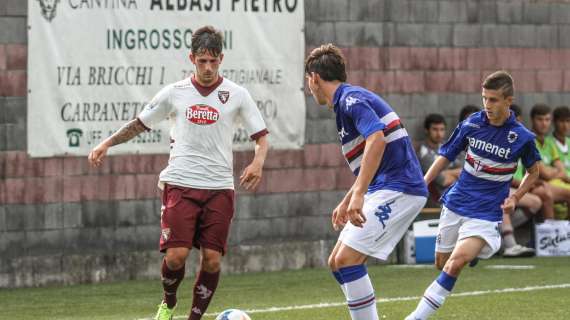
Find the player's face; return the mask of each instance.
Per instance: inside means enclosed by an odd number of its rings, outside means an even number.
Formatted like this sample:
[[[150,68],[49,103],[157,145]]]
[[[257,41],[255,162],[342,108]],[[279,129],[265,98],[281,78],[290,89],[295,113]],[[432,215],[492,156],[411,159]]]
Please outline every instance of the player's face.
[[[550,113],[545,115],[537,115],[532,118],[532,123],[533,129],[536,133],[540,135],[544,135],[548,134],[549,131],[551,126],[551,117]]]
[[[445,124],[441,123],[435,123],[430,125],[430,127],[427,131],[427,137],[432,143],[436,144],[440,144],[444,141],[445,135]]]
[[[198,82],[202,85],[207,86],[211,85],[218,80],[218,73],[219,67],[223,59],[223,54],[221,53],[217,56],[212,55],[209,51],[205,51],[194,55],[190,53],[190,58],[196,69],[196,75]]]
[[[321,89],[320,90],[319,82],[320,78],[319,77],[316,73],[313,72],[309,74],[306,74],[307,83],[310,91],[312,95],[316,102],[320,105],[325,105],[327,102],[323,93]]]
[[[503,119],[507,119],[510,114],[510,108],[509,108],[513,101],[513,96],[504,97],[502,90],[493,90],[482,88],[482,95],[484,110],[488,118],[491,122],[496,121]]]
[[[555,131],[561,135],[562,135],[566,136],[570,134],[570,119],[562,119],[564,120],[559,120],[554,122]]]

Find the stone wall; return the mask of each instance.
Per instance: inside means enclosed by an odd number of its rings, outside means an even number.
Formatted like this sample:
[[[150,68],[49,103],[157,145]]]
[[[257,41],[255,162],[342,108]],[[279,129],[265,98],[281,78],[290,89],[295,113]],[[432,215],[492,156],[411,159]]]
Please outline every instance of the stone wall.
[[[511,70],[516,82],[516,100],[527,113],[533,103],[568,104],[570,99],[570,4],[565,1],[502,0],[498,1],[362,0],[305,0],[307,51],[325,42],[332,42],[343,48],[348,60],[349,82],[367,87],[381,94],[400,115],[411,136],[417,140],[423,139],[422,121],[427,113],[438,112],[445,116],[450,126],[455,126],[460,108],[467,103],[480,105],[480,83],[485,74],[500,68]],[[96,170],[89,168],[85,157],[62,157],[31,159],[26,155],[27,0],[2,0],[0,4],[0,288],[158,277],[160,256],[157,250],[160,205],[156,188],[157,175],[167,162],[166,155],[116,156],[108,158],[103,167]],[[226,272],[240,272],[322,266],[337,236],[330,226],[330,212],[354,180],[340,155],[333,113],[325,107],[316,106],[311,97],[307,97],[306,147],[302,150],[270,151],[262,184],[257,192],[251,193],[238,189],[237,209],[230,240],[230,252],[224,261]],[[250,152],[235,153],[235,171],[237,176],[253,156]]]

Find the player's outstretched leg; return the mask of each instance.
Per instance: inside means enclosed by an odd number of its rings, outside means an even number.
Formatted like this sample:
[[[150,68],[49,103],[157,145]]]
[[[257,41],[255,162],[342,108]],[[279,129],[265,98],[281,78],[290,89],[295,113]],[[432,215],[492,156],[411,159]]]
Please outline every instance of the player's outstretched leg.
[[[214,250],[202,248],[201,253],[201,266],[194,286],[192,306],[188,320],[200,320],[205,313],[210,302],[216,290],[220,278],[221,262],[221,253]]]
[[[338,248],[334,257],[334,264],[338,271],[333,270],[333,274],[341,286],[345,295],[352,320],[378,320],[376,304],[376,299],[373,287],[367,272],[367,269],[364,263],[366,259],[365,255],[341,243]]]
[[[443,270],[439,276],[426,290],[415,311],[406,317],[406,320],[422,320],[427,319],[442,306],[446,298],[450,294],[461,271],[465,265],[477,257],[486,244],[485,240],[477,237],[471,237],[460,240],[458,244],[453,251],[450,257],[445,264]]]
[[[173,317],[174,309],[177,302],[176,293],[178,288],[184,277],[185,271],[185,261],[189,251],[187,248],[171,248],[167,250],[166,255],[163,260],[161,270],[161,279],[164,291],[163,300],[159,306],[155,319],[158,320],[171,320]]]

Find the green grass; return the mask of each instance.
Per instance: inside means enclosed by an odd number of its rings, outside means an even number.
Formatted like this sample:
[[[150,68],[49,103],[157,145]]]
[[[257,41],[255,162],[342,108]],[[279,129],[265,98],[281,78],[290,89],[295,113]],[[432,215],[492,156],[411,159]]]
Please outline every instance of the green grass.
[[[0,290],[0,319],[83,319],[104,320],[150,318],[161,298],[161,285],[159,281],[130,281],[117,283],[61,287]],[[327,269],[306,270],[224,276],[208,312],[217,312],[228,308],[255,309],[324,303],[343,303],[343,296]],[[570,288],[521,292],[495,293],[473,296],[451,296],[433,319],[567,319],[570,308]],[[480,262],[476,268],[466,268],[457,283],[454,293],[570,283],[570,257],[561,258],[495,259]],[[439,273],[432,268],[411,269],[394,266],[370,266],[369,272],[374,284],[377,297],[382,299],[411,296],[418,297]],[[333,307],[286,311],[251,313],[253,320],[315,320],[350,319],[345,305]],[[416,305],[417,299],[406,301],[388,301],[377,304],[381,319],[403,319]],[[179,304],[176,315],[182,317],[189,311],[193,279],[187,278],[179,290]],[[519,270],[498,270],[485,267],[498,264],[503,265],[533,265],[535,269]],[[214,319],[210,316],[203,319]]]

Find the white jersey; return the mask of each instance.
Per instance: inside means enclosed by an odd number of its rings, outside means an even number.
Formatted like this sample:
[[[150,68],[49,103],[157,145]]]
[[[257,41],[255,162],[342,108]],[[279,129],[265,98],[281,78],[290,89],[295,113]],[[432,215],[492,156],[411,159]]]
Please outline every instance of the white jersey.
[[[162,89],[140,113],[138,118],[148,129],[164,119],[170,119],[173,126],[170,133],[171,139],[171,150],[168,166],[160,173],[160,185],[167,183],[180,186],[204,189],[233,189],[233,157],[232,150],[234,127],[234,120],[237,116],[241,116],[244,127],[253,139],[267,133],[266,126],[260,112],[247,90],[231,81],[220,76],[219,81],[210,87],[202,87],[193,79],[189,78],[169,85]]]

